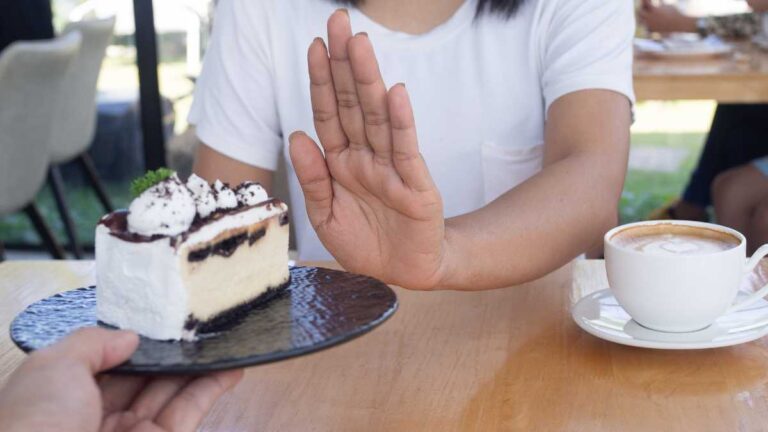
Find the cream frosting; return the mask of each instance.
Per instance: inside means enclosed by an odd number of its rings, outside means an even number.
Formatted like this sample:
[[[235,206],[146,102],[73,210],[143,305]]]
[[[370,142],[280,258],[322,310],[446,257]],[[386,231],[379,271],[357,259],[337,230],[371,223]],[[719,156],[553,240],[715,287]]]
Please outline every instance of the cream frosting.
[[[225,184],[218,179],[214,184],[214,189],[216,192],[217,208],[221,210],[235,208],[238,206],[238,201],[235,192],[231,189]]]
[[[237,197],[239,202],[244,205],[252,206],[268,200],[268,195],[266,191],[259,183],[251,182],[245,182],[239,186],[237,190]]]
[[[173,236],[180,234],[187,230],[193,222],[197,211],[194,199],[189,189],[179,180],[178,176],[176,174],[163,181],[158,183],[141,193],[129,206],[129,213],[127,218],[128,228],[130,232],[146,236],[160,235]]]
[[[217,201],[210,184],[200,177],[194,174],[192,174],[188,179],[186,185],[191,192],[194,198],[198,216],[201,218],[206,218],[217,209]]]

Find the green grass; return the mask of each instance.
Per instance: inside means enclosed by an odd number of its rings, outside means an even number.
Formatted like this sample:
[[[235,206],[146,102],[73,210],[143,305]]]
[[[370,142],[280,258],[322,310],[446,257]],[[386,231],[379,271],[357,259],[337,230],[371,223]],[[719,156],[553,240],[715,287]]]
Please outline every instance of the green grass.
[[[661,146],[669,148],[681,148],[688,151],[688,155],[678,171],[672,173],[632,170],[628,172],[620,204],[620,222],[625,223],[644,220],[652,210],[680,196],[687,183],[689,177],[697,162],[702,146],[705,135],[704,133],[637,133],[632,135],[632,147],[653,146]]]

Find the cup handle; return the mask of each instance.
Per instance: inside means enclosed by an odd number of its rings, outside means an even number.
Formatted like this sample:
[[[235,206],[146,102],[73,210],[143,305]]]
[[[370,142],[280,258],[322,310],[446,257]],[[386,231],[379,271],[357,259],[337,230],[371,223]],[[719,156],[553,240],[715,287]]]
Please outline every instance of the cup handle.
[[[768,294],[768,284],[757,291],[742,301],[729,307],[726,312],[726,314],[740,310],[751,305]],[[760,247],[752,256],[748,261],[743,274],[747,275],[753,272],[755,268],[766,255],[768,255],[768,244],[767,244]]]

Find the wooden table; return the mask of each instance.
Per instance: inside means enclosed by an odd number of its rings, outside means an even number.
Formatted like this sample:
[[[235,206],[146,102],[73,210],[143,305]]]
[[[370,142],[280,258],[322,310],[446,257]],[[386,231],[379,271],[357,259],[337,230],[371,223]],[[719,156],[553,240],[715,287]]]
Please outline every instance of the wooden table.
[[[637,99],[643,100],[713,99],[720,102],[743,103],[768,103],[768,53],[748,42],[737,42],[735,55],[723,58],[706,60],[663,60],[647,58],[636,55],[634,67],[634,82]]]
[[[768,426],[768,339],[724,349],[683,352],[644,350],[617,345],[594,338],[578,329],[569,316],[570,305],[584,294],[607,286],[602,261],[580,261],[533,283],[519,287],[480,293],[397,291],[402,305],[393,318],[373,333],[341,346],[309,356],[249,369],[244,380],[214,408],[201,430],[246,431],[436,431],[473,430],[576,431],[687,430],[704,431],[765,430]],[[58,291],[92,283],[92,263],[84,262],[0,263],[0,323],[4,328],[24,305]],[[4,380],[23,358],[3,330],[0,342],[0,382]],[[768,266],[751,282],[757,284],[768,279]]]

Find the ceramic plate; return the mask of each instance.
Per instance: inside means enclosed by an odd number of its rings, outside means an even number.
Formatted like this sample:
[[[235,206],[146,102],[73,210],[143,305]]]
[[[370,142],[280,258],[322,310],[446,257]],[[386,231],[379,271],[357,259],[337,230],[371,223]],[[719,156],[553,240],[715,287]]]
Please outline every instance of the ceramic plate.
[[[699,349],[723,347],[745,343],[758,339],[768,334],[768,302],[761,300],[748,308],[719,318],[713,325],[700,331],[684,333],[669,333],[656,331],[643,327],[630,318],[611,293],[608,288],[591,294],[581,299],[572,309],[572,317],[579,326],[587,332],[599,338],[620,344],[646,348],[682,350],[687,349]],[[739,298],[748,295],[740,292]]]
[[[733,46],[716,37],[707,37],[709,38],[692,40],[689,38],[670,38],[662,41],[658,41],[647,39],[635,39],[634,45],[638,52],[651,58],[691,60],[721,57],[731,54],[734,50]]]
[[[141,337],[139,348],[127,362],[115,368],[112,372],[138,374],[191,374],[249,366],[281,360],[314,352],[352,339],[372,330],[392,315],[398,306],[395,293],[385,284],[368,277],[327,269],[308,267],[293,267],[291,271],[291,284],[273,299],[254,308],[236,324],[224,331],[200,335],[199,340],[192,342],[159,341]],[[55,342],[76,329],[97,325],[95,314],[95,287],[87,287],[61,293],[32,304],[15,318],[11,326],[11,336],[16,345],[26,352],[37,350]]]

